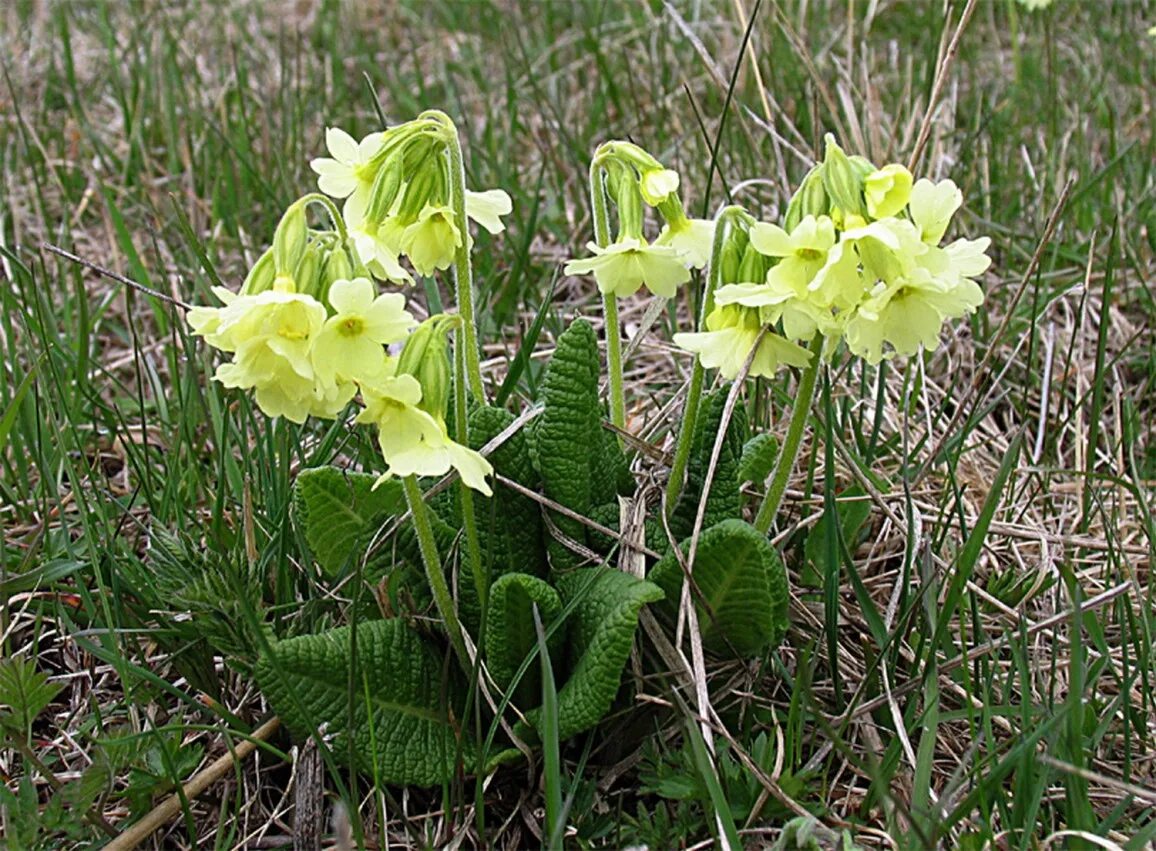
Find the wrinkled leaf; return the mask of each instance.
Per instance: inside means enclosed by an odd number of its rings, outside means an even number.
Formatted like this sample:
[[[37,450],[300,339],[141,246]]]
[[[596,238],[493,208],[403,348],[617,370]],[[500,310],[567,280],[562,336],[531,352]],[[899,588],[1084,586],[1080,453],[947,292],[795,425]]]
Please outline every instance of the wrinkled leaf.
[[[663,591],[654,584],[606,567],[576,569],[558,577],[556,586],[563,603],[568,607],[573,603],[566,625],[566,681],[558,692],[559,739],[564,740],[596,725],[608,712],[619,689],[623,669],[629,656],[642,606],[662,598]],[[528,713],[529,720],[536,725],[538,721],[537,713]]]
[[[743,446],[739,468],[739,476],[740,482],[745,481],[761,484],[769,477],[779,456],[779,445],[775,436],[769,433],[761,433],[751,438]]]
[[[764,535],[744,521],[731,519],[705,530],[700,537],[692,570],[694,581],[702,595],[694,597],[704,645],[711,652],[742,657],[756,655],[777,644],[785,634],[788,624],[788,589],[786,573],[776,549]],[[671,552],[658,562],[647,577],[666,593],[661,609],[673,618],[679,604],[684,574],[676,553]],[[690,539],[680,545],[684,560],[689,552]]]
[[[513,682],[518,669],[537,643],[532,607],[537,604],[544,627],[548,627],[562,612],[562,602],[556,590],[539,578],[525,574],[511,573],[498,578],[491,586],[485,636],[486,661],[490,672],[498,686],[505,689]],[[513,697],[516,706],[524,710],[541,704],[540,665],[532,663],[516,687]],[[558,628],[550,638],[548,644],[551,656],[559,658],[566,632]]]
[[[443,650],[401,620],[382,620],[357,625],[356,667],[351,652],[351,627],[340,627],[321,634],[302,636],[275,643],[258,661],[255,671],[258,685],[292,734],[302,739],[321,730],[336,759],[345,760],[352,742],[355,766],[390,784],[430,786],[452,778],[460,745],[466,771],[474,764],[476,747],[468,738],[459,743],[454,720],[463,718],[461,683],[444,679]]]
[[[692,531],[716,439],[720,428],[729,390],[724,387],[703,400],[693,439],[686,486],[671,519],[671,529],[677,538],[688,537]],[[703,529],[708,528],[728,519],[739,518],[742,512],[740,466],[748,428],[745,410],[740,405],[735,407],[728,425],[726,435],[713,477],[704,515]]]
[[[405,503],[400,480],[387,480],[374,491],[373,485],[377,477],[370,474],[351,472],[328,466],[301,471],[294,484],[294,498],[300,524],[309,547],[318,563],[327,575],[333,576],[360,558],[373,535],[387,517],[405,512]]]
[[[542,390],[543,411],[534,430],[535,452],[546,496],[584,516],[593,506],[593,479],[591,469],[591,456],[602,450],[601,407],[598,396],[600,366],[596,334],[589,321],[577,319],[558,338],[555,351],[547,368]],[[560,532],[580,543],[586,543],[584,527],[574,519],[555,513],[551,519]],[[550,539],[547,544],[554,568],[565,568],[577,563],[577,556],[558,542]]]
[[[482,551],[496,570],[495,576],[512,571],[537,574],[544,564],[541,512],[538,502],[496,482],[493,497],[475,497],[476,514]],[[490,454],[489,459],[496,472],[530,490],[539,491],[540,478],[531,461],[526,431],[521,428]],[[469,422],[469,440],[472,448],[479,449],[511,425],[516,418],[506,410],[487,406],[472,411]]]

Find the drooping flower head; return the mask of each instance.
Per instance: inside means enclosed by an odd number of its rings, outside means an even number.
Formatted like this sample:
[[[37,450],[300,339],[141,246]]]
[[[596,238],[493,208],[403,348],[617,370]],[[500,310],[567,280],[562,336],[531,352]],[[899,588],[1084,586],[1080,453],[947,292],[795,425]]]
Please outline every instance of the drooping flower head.
[[[706,319],[706,331],[674,334],[675,345],[697,354],[704,368],[718,369],[723,377],[729,380],[735,379],[757,345],[749,372],[750,376],[773,377],[781,366],[805,366],[813,356],[806,349],[766,329],[758,310],[735,305],[720,305]]]
[[[680,252],[669,246],[648,244],[639,239],[627,238],[603,248],[592,242],[587,245],[594,256],[568,262],[565,268],[566,274],[594,274],[600,292],[621,297],[632,295],[644,286],[652,293],[664,298],[672,298],[679,286],[690,279],[690,273],[682,261]]]

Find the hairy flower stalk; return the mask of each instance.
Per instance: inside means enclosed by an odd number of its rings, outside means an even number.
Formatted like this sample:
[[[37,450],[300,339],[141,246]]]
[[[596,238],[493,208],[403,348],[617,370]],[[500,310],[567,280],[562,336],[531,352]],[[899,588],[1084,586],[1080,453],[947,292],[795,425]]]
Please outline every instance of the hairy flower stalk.
[[[449,163],[450,206],[462,236],[455,249],[453,263],[457,306],[463,321],[460,330],[461,344],[464,349],[466,378],[470,392],[480,402],[486,401],[480,363],[480,352],[474,303],[473,278],[466,206],[467,198],[463,158],[459,134],[452,120],[443,112],[433,110],[422,113],[421,118],[431,118],[441,123],[445,130],[444,137]]]
[[[402,480],[406,500],[413,519],[424,569],[438,611],[444,621],[451,644],[464,670],[468,673],[473,669],[463,636],[462,629],[443,569],[427,507],[416,476],[409,475]]]
[[[662,298],[673,298],[679,286],[690,281],[692,268],[702,269],[708,261],[714,222],[687,218],[678,195],[680,176],[633,143],[612,140],[599,146],[592,160],[589,175],[594,236],[588,247],[593,256],[569,261],[564,269],[567,274],[592,274],[604,299],[611,422],[620,429],[625,427],[622,350],[616,298],[633,295],[643,288]],[[653,243],[644,237],[645,209],[649,205],[666,224]],[[617,240],[611,240],[609,201],[616,203],[619,224]]]
[[[616,296],[612,290],[602,293],[607,350],[607,365],[609,385],[610,422],[619,429],[625,429],[625,408],[623,378],[622,348]],[[610,224],[605,182],[606,172],[603,164],[596,155],[591,166],[589,175],[595,243],[603,249],[610,244]]]

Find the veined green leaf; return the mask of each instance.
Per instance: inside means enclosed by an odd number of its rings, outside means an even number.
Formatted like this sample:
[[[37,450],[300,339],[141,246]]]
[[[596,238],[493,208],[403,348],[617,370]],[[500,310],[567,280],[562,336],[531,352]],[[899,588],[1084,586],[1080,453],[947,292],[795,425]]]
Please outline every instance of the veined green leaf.
[[[672,532],[679,538],[689,536],[692,531],[716,439],[722,422],[728,391],[723,388],[704,399],[693,439],[686,486],[671,519]],[[736,406],[727,428],[726,436],[714,473],[704,515],[703,529],[708,528],[728,519],[741,517],[740,469],[744,443],[748,430],[746,412],[741,406]]]
[[[590,457],[601,449],[601,407],[598,396],[599,360],[597,340],[593,327],[585,320],[577,319],[558,338],[555,352],[547,368],[542,391],[543,410],[535,430],[536,454],[546,496],[580,514],[586,514],[593,507],[593,486]],[[547,542],[552,565],[557,569],[572,566],[577,562],[576,556],[562,545],[551,540]],[[581,543],[586,539],[584,526],[571,518],[556,514],[552,519],[562,533]]]
[[[489,560],[492,578],[512,571],[540,575],[546,561],[542,531],[541,510],[537,502],[500,483],[495,483],[493,498],[475,497],[477,522],[482,552]],[[490,454],[489,460],[497,472],[531,490],[538,490],[540,478],[532,463],[526,433],[520,429]],[[484,405],[472,411],[469,418],[469,440],[472,448],[479,449],[511,425],[516,418],[506,410]]]
[[[776,437],[770,433],[762,433],[754,436],[743,445],[739,469],[739,476],[740,482],[745,481],[761,484],[769,477],[778,458],[780,448]]]
[[[310,549],[325,573],[332,576],[360,558],[372,535],[386,518],[404,512],[405,504],[400,481],[388,480],[374,491],[373,485],[377,478],[370,474],[343,471],[334,467],[319,467],[301,471],[294,484],[294,497],[299,521]]]
[[[460,746],[466,770],[471,770],[477,749],[470,739],[459,742],[453,718],[462,718],[462,687],[456,680],[443,678],[443,652],[402,620],[383,620],[357,625],[357,666],[351,654],[351,627],[340,627],[321,634],[302,636],[275,643],[257,662],[255,673],[260,688],[290,731],[299,738],[321,733],[337,758],[345,758],[351,746],[358,768],[372,773],[384,783],[431,786],[451,779]]]
[[[755,655],[777,644],[785,634],[788,623],[788,587],[785,569],[777,552],[766,536],[744,521],[731,518],[700,533],[693,570],[693,579],[701,594],[695,596],[699,623],[705,648],[716,653],[742,656]],[[677,554],[672,551],[658,562],[647,577],[664,590],[666,597],[660,608],[672,617],[677,610],[684,576]],[[689,552],[690,539],[680,545],[684,560]]]

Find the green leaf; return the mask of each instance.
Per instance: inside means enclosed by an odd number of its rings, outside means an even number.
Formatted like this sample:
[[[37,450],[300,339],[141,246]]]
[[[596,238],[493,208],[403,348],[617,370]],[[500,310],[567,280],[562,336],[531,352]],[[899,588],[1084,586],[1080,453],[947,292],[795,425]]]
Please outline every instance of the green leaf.
[[[779,442],[772,433],[761,433],[753,437],[745,443],[742,449],[739,471],[739,480],[762,484],[769,477],[779,456]]]
[[[498,575],[512,571],[542,575],[545,565],[545,556],[541,512],[538,502],[500,483],[495,483],[493,497],[475,497],[477,522],[482,552]],[[519,429],[490,454],[489,459],[496,472],[530,490],[537,491],[540,487],[540,478],[532,463],[527,435],[524,429]],[[506,429],[516,420],[507,410],[484,405],[471,412],[469,420],[469,441],[472,448],[479,449]]]
[[[475,761],[476,746],[469,738],[459,741],[453,719],[462,719],[462,684],[444,678],[443,651],[402,620],[385,620],[359,624],[356,637],[357,661],[352,656],[351,626],[337,628],[321,634],[302,636],[275,643],[257,662],[255,671],[258,685],[292,734],[301,738],[321,732],[336,758],[343,760],[352,753],[356,768],[372,773],[380,783],[429,786],[447,781],[453,776],[460,747],[466,771]]]
[[[633,495],[637,485],[631,472],[629,462],[620,445],[616,434],[605,428],[600,428],[598,437],[599,447],[595,452],[587,453],[590,462],[592,489],[592,501],[594,505],[612,504],[617,505],[617,497]]]
[[[697,422],[688,468],[687,485],[671,519],[672,532],[679,538],[689,536],[692,531],[716,439],[720,428],[729,390],[724,387],[703,400],[702,413]],[[728,519],[741,517],[742,509],[740,468],[748,426],[745,410],[740,406],[736,406],[728,424],[726,435],[711,484],[702,528],[708,528]]]
[[[764,535],[745,521],[730,519],[707,529],[700,535],[693,567],[693,579],[702,595],[695,595],[698,617],[704,645],[711,652],[742,657],[756,655],[777,644],[785,634],[788,623],[788,587],[786,573],[776,549]],[[666,597],[661,607],[668,616],[674,617],[680,602],[683,573],[677,554],[672,551],[658,562],[647,578],[663,589]],[[690,539],[679,545],[684,558],[688,556]]]
[[[536,453],[545,496],[585,516],[593,506],[593,478],[591,470],[591,458],[601,446],[601,407],[598,394],[600,365],[596,335],[590,323],[578,318],[558,338],[555,351],[546,370],[542,392],[543,411],[534,432]],[[561,533],[583,545],[586,541],[585,528],[577,520],[554,513],[550,519]],[[556,568],[572,567],[579,562],[577,556],[551,537],[546,542],[552,565]]]
[[[620,686],[622,672],[629,655],[642,606],[663,598],[662,590],[654,584],[606,567],[576,569],[558,577],[556,587],[569,612],[566,625],[566,659],[569,676],[558,692],[558,720],[560,740],[564,740],[596,725],[608,711]],[[539,723],[538,712],[530,712],[527,717],[536,727]]]
[[[377,477],[370,474],[350,472],[327,466],[304,470],[298,476],[294,485],[294,496],[300,525],[314,557],[327,575],[334,576],[361,556],[373,535],[387,517],[401,513],[406,509],[400,481],[388,479],[374,491],[373,486]]]
[[[548,626],[561,615],[563,604],[556,590],[540,578],[524,574],[510,573],[497,579],[490,588],[489,602],[484,643],[489,670],[498,686],[505,690],[514,681],[516,673],[537,642],[532,607],[536,602],[544,625]],[[538,665],[531,665],[515,688],[513,702],[523,710],[539,706],[542,696]],[[552,656],[559,658],[566,631],[559,629],[550,637],[549,648]]]
[[[34,721],[51,703],[63,688],[60,684],[50,682],[47,674],[37,670],[33,662],[18,656],[0,662],[0,705],[7,708],[0,708],[0,726],[7,727],[20,737],[27,735]]]

